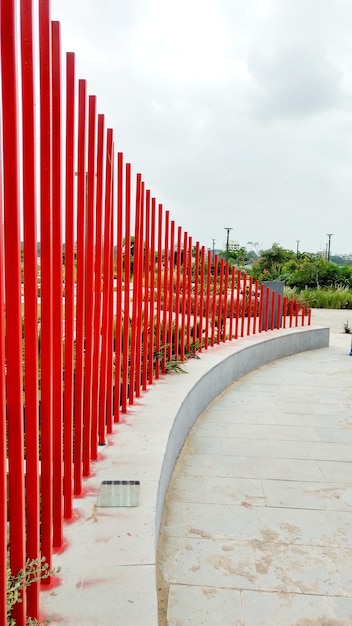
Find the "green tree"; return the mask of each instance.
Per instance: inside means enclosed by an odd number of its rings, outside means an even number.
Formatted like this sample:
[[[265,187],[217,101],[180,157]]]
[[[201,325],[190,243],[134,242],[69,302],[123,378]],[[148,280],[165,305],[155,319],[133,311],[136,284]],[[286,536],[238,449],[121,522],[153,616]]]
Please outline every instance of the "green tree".
[[[266,250],[260,252],[259,258],[253,262],[251,273],[254,278],[260,281],[273,280],[281,280],[284,264],[295,258],[295,253],[291,250],[286,249],[282,247],[277,243],[273,243],[272,247]]]

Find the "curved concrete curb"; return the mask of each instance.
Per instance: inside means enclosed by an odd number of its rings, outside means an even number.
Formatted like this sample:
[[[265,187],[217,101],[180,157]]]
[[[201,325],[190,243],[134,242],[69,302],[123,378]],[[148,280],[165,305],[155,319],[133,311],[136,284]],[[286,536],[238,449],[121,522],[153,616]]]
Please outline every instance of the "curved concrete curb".
[[[234,381],[261,366],[280,358],[304,351],[329,346],[329,328],[308,327],[263,333],[217,346],[201,354],[200,360],[189,360],[185,366],[188,374],[168,375],[152,386],[114,429],[114,433],[101,451],[101,458],[95,466],[93,475],[84,481],[84,497],[74,500],[77,511],[76,520],[65,527],[65,549],[55,556],[53,565],[61,567],[62,584],[57,587],[54,594],[49,590],[40,594],[44,615],[50,619],[52,626],[63,624],[108,626],[114,624],[155,626],[158,622],[156,583],[156,552],[164,502],[168,486],[177,458],[189,431],[199,416],[212,400]],[[140,480],[140,500],[138,508],[96,508],[96,498],[102,480]]]

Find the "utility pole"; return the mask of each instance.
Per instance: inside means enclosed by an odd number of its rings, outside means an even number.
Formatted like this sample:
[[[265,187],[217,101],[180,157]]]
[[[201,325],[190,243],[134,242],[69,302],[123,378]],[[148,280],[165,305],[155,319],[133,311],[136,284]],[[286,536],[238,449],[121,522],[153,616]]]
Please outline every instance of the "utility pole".
[[[229,255],[229,235],[230,231],[234,228],[230,227],[225,227],[226,232],[227,231],[226,248],[226,262],[228,261]]]
[[[212,242],[212,259],[214,262],[215,252],[215,241],[216,241],[213,237]]]
[[[327,258],[328,262],[330,262],[331,250],[331,238],[333,235],[333,233],[329,233],[327,234],[328,238],[328,245]]]
[[[297,246],[297,250],[296,255],[298,259],[299,250],[299,246],[300,240],[296,240]]]

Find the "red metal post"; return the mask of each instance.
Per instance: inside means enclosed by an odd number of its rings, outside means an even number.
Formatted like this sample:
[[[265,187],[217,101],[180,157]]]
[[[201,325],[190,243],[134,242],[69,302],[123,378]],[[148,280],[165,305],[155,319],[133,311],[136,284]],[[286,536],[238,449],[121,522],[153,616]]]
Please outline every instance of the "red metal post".
[[[160,363],[161,337],[161,307],[162,285],[162,227],[163,215],[162,206],[160,203],[158,206],[158,244],[157,276],[156,313],[156,325],[155,332],[156,336],[155,343],[156,360],[155,365],[155,376],[157,380],[160,376]]]
[[[183,361],[185,357],[186,330],[186,320],[187,298],[187,275],[188,243],[188,235],[186,231],[184,234],[183,248],[182,261],[182,289],[181,312],[180,342],[180,360]]]
[[[213,266],[214,275],[213,276],[213,282],[212,305],[212,312],[211,335],[211,343],[212,348],[214,346],[215,336],[216,311],[217,291],[217,285],[218,263],[218,255],[215,255]]]
[[[225,323],[223,316],[222,298],[223,292],[224,265],[224,260],[225,259],[221,258],[220,263],[220,271],[219,290],[219,294],[216,309],[217,307],[217,331],[216,344],[220,344],[221,339],[222,335],[222,323]]]
[[[144,219],[145,197],[145,183],[141,182],[141,188],[140,201],[138,209],[139,213],[139,231],[137,249],[138,247],[138,256],[136,259],[136,264],[138,264],[138,272],[133,276],[136,281],[136,290],[137,296],[136,309],[137,313],[136,320],[136,348],[135,371],[135,393],[136,397],[140,397],[141,379],[141,368],[142,346],[142,328],[143,324],[142,315],[143,290],[144,260]]]
[[[248,292],[247,311],[247,336],[250,335],[250,331],[252,312],[252,297],[253,281],[253,277],[250,277],[249,282]]]
[[[287,298],[285,295],[283,298],[283,328],[286,328],[286,324],[287,310]]]
[[[279,329],[281,325],[282,307],[282,297],[280,293],[278,294],[277,307],[277,321],[276,328]]]
[[[152,197],[151,208],[151,226],[150,231],[151,235],[150,244],[150,285],[149,318],[150,327],[149,348],[148,371],[148,383],[152,385],[153,379],[154,357],[154,353],[156,349],[155,320],[155,247],[156,235],[155,231],[156,217],[156,199]]]
[[[21,297],[20,239],[19,222],[19,181],[17,97],[17,84],[15,39],[16,35],[15,18],[15,7],[13,1],[1,2],[1,43],[3,148],[3,176],[5,280],[6,332],[5,340],[7,399],[8,423],[8,471],[10,542],[10,561],[11,571],[15,574],[25,566],[25,521],[24,498],[24,459],[22,388],[22,330]],[[14,607],[16,624],[24,626],[26,613],[26,599],[24,593],[20,591],[21,602]],[[1,586],[6,585],[6,577]]]
[[[131,181],[131,165],[127,163],[125,169],[125,229],[124,252],[124,293],[123,316],[123,345],[122,368],[121,411],[127,412],[127,399],[129,395],[129,365],[130,343],[130,331],[131,327],[130,322],[130,259],[131,249],[130,226]]]
[[[108,248],[108,272],[107,276],[108,282],[107,301],[108,309],[106,338],[107,336],[106,369],[106,421],[107,433],[112,433],[113,417],[113,327],[113,323],[114,273],[114,228],[115,206],[116,206],[114,189],[115,187],[115,163],[114,156],[115,152],[113,144],[112,152],[111,165],[112,169],[111,176],[110,213]]]
[[[34,71],[33,34],[33,21],[32,0],[23,0],[20,7],[21,13],[21,53],[22,91],[22,137],[23,207],[24,249],[24,338],[25,344],[24,357],[25,376],[24,380],[25,392],[26,465],[26,556],[30,559],[37,559],[40,553],[39,528],[39,449],[38,440],[39,436],[38,419],[38,344],[37,259],[36,195],[35,147]],[[5,421],[4,405],[5,399],[4,359],[3,344],[4,339],[3,296],[3,273],[0,269],[0,388],[4,392],[0,394],[0,428],[2,433],[2,417]],[[28,615],[38,618],[39,613],[39,583],[34,583],[27,588]],[[4,268],[3,247],[0,244],[0,266]],[[6,526],[0,532],[6,541]],[[0,233],[3,221],[1,208],[0,213]],[[1,180],[0,195],[2,195],[2,180]],[[6,511],[6,496],[3,503]],[[0,492],[0,501],[4,493]],[[1,452],[3,442],[1,439]]]
[[[258,307],[258,299],[259,287],[258,280],[256,280],[254,290],[255,288],[254,296],[254,300],[253,319],[253,334],[256,334],[257,323]]]
[[[295,324],[296,328],[298,326],[299,312],[299,304],[296,300],[295,305]]]
[[[263,329],[263,319],[264,299],[264,288],[265,290],[264,284],[261,284],[260,287],[259,307],[259,333],[261,333]]]
[[[247,295],[246,291],[247,287],[246,288],[247,278],[247,274],[243,272],[242,291],[242,299],[241,320],[241,337],[245,337],[244,336],[245,318],[247,302]]]
[[[209,333],[210,311],[210,304],[211,282],[212,256],[212,254],[210,250],[208,250],[207,261],[207,274],[206,295],[205,318],[205,338],[204,345],[205,349],[208,349],[209,341]]]
[[[203,346],[203,338],[204,316],[204,294],[205,272],[205,248],[203,245],[201,248],[200,273],[200,286],[199,309],[200,313],[199,318],[199,335],[198,333],[199,341],[199,350],[201,353]]]
[[[141,175],[137,173],[136,186],[135,217],[135,230],[133,250],[133,285],[132,308],[131,333],[130,367],[129,394],[129,404],[133,405],[134,401],[135,389],[136,357],[136,351],[138,315],[138,300],[140,296],[139,291],[139,264],[140,244],[139,240],[140,234],[140,210],[142,187]]]
[[[269,316],[270,296],[270,289],[269,287],[265,287],[265,317],[264,330],[267,331],[268,331],[269,320]]]
[[[167,316],[168,308],[167,304],[168,290],[168,266],[169,244],[169,211],[165,211],[165,221],[164,244],[164,265],[163,288],[163,305],[162,328],[162,341],[161,339],[163,356],[161,366],[162,364],[162,373],[166,373],[167,337]]]
[[[198,348],[198,301],[199,279],[199,256],[200,246],[199,242],[196,242],[195,256],[194,275],[194,303],[193,310],[194,308],[193,321],[193,350],[195,353]]]
[[[178,226],[177,233],[177,244],[176,267],[176,276],[175,299],[175,309],[174,332],[174,345],[173,352],[177,361],[180,357],[180,326],[179,322],[180,318],[180,298],[181,276],[181,257],[182,235],[182,228]]]
[[[60,39],[60,22],[52,22],[52,163],[52,212],[53,228],[52,253],[53,265],[52,269],[53,293],[53,546],[58,547],[62,546],[63,536],[63,398],[63,360],[62,356],[63,340],[62,300],[63,293],[62,286],[63,277],[62,272],[61,197],[61,62]]]
[[[233,338],[233,325],[234,309],[234,305],[235,283],[235,274],[236,270],[235,266],[231,266],[231,286],[230,307],[230,311],[229,332],[229,340],[231,341]]]
[[[269,329],[273,330],[274,329],[275,313],[275,299],[276,293],[273,291],[271,295],[271,328]]]
[[[96,145],[96,96],[89,96],[88,101],[88,166],[86,180],[86,271],[85,294],[85,358],[83,402],[84,407],[83,420],[84,424],[83,429],[83,476],[89,476],[90,470],[91,440],[92,412],[92,387],[93,365],[93,321],[94,299],[94,273],[95,221],[94,209],[95,201],[95,185]]]
[[[73,53],[67,53],[66,58],[66,174],[65,197],[66,208],[65,215],[65,338],[64,343],[65,347],[64,354],[64,489],[64,517],[69,519],[72,515],[73,477],[73,387],[74,357],[74,222],[74,144],[75,122],[75,59]]]
[[[143,263],[144,267],[144,279],[143,302],[143,314],[142,321],[143,325],[142,354],[141,356],[142,360],[142,389],[146,390],[147,386],[148,370],[149,344],[151,340],[152,326],[152,319],[149,330],[149,301],[150,279],[151,266],[150,257],[150,216],[151,206],[150,191],[146,189],[146,204],[145,227],[145,236],[144,259]]]
[[[93,360],[92,387],[92,412],[91,435],[91,459],[95,461],[98,457],[98,421],[99,399],[100,362],[101,352],[101,321],[102,299],[102,236],[103,214],[103,189],[104,167],[104,115],[98,114],[98,121],[97,142],[96,183],[95,230],[95,250],[94,273],[94,337]]]
[[[99,404],[99,444],[104,444],[106,435],[107,424],[108,370],[108,355],[110,335],[109,332],[109,309],[110,305],[109,294],[110,288],[109,284],[110,278],[110,240],[112,236],[111,228],[112,195],[113,181],[113,133],[112,129],[107,129],[106,152],[105,164],[106,168],[105,175],[105,200],[104,223],[103,271],[103,293],[102,316],[102,336],[101,359],[101,370]]]
[[[191,327],[192,305],[192,264],[193,256],[192,241],[192,237],[189,237],[188,240],[187,271],[187,322],[186,329],[187,327],[186,338],[186,354],[190,354],[190,345]]]
[[[76,340],[75,346],[76,352],[75,380],[74,389],[74,495],[80,495],[82,488],[82,456],[83,448],[82,444],[83,432],[83,407],[84,373],[85,317],[85,274],[86,252],[86,234],[85,230],[86,214],[86,160],[85,156],[86,148],[86,84],[85,80],[79,80],[78,111],[78,132],[77,187],[77,239],[76,262],[76,330],[75,334]]]
[[[311,309],[309,309],[308,312],[308,325],[311,325]]]
[[[174,293],[174,261],[175,225],[175,221],[171,219],[170,238],[170,248],[169,273],[168,296],[167,300],[168,312],[168,327],[167,336],[168,338],[167,359],[170,363],[173,358],[173,315]]]
[[[8,499],[7,488],[7,467],[6,434],[6,394],[5,371],[5,338],[4,293],[5,289],[4,280],[4,262],[3,217],[2,194],[3,190],[2,171],[2,154],[0,150],[0,260],[0,569],[0,623],[6,624],[7,620],[7,543],[8,539],[7,526],[7,503]],[[38,495],[33,497],[38,500]],[[1,132],[0,134],[0,146],[1,144]]]
[[[289,303],[289,325],[290,329],[292,327],[293,319],[293,311],[294,301],[291,299]]]
[[[306,307],[302,306],[302,315],[301,313],[302,326],[306,325],[305,324],[305,308]]]
[[[224,288],[224,301],[223,308],[224,312],[223,317],[224,320],[223,325],[223,330],[222,341],[225,342],[226,340],[227,332],[226,334],[227,326],[227,322],[228,316],[227,318],[228,310],[228,293],[229,271],[229,263],[226,263],[225,266]]]
[[[124,172],[123,163],[123,154],[119,151],[117,161],[117,234],[116,257],[116,277],[113,283],[116,287],[115,327],[115,374],[114,397],[114,421],[119,422],[121,398],[121,365],[122,357],[121,353],[122,339],[122,321],[123,317],[122,302],[123,274],[123,197],[124,183],[123,176]]]
[[[239,326],[240,312],[241,280],[241,274],[242,276],[241,270],[237,270],[236,292],[236,314],[235,319],[235,339],[239,338],[238,337]]]
[[[41,395],[40,421],[41,479],[41,522],[42,554],[51,568],[52,562],[52,536],[53,496],[52,471],[53,453],[52,449],[53,439],[53,356],[52,317],[53,313],[52,292],[52,203],[51,182],[52,170],[51,147],[52,128],[51,121],[52,106],[51,89],[51,37],[49,7],[49,0],[39,0],[40,75],[40,232],[41,246],[40,250],[41,262]]]

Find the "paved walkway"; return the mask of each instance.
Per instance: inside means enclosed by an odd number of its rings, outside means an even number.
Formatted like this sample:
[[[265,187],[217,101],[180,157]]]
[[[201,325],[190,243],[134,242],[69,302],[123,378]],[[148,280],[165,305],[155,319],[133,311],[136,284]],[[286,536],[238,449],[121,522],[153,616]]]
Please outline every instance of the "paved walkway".
[[[164,515],[159,555],[160,623],[172,626],[339,626],[352,624],[352,358],[349,354],[351,337],[342,332],[350,311],[314,311],[313,322],[331,327],[330,347],[289,357],[261,368],[235,383],[203,413],[194,427],[181,455],[170,486]]]

